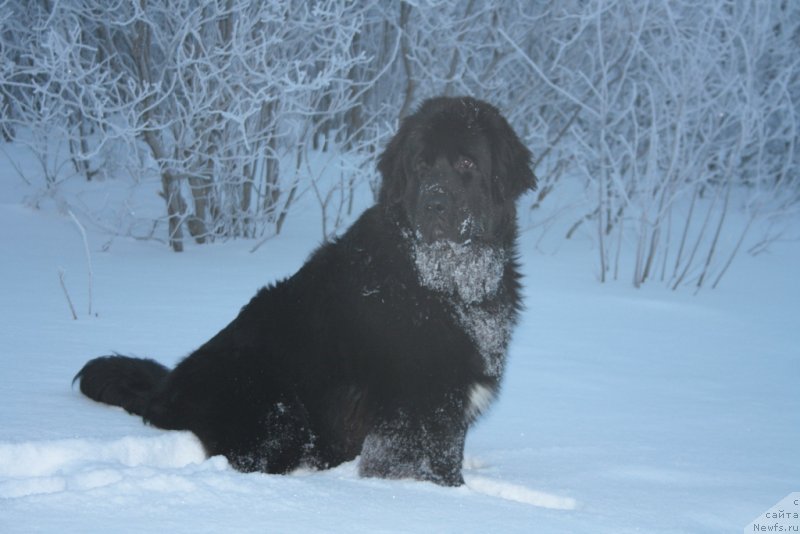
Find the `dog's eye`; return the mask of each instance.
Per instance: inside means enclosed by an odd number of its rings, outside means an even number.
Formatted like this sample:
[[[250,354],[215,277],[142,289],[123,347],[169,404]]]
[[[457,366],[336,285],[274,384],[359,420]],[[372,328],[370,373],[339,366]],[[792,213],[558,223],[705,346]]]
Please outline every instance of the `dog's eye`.
[[[475,168],[476,164],[472,160],[467,157],[463,156],[459,156],[456,161],[454,166],[456,170],[462,172],[470,170]]]

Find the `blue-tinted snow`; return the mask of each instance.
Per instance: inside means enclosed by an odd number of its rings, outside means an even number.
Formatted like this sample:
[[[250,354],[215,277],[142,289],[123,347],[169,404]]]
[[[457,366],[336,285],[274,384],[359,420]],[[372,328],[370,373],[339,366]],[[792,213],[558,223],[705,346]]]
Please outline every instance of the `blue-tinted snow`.
[[[115,350],[174,363],[227,323],[260,285],[294,272],[318,241],[318,222],[289,221],[283,235],[250,254],[250,241],[191,247],[177,255],[160,243],[114,238],[84,219],[92,252],[94,316],[88,317],[86,262],[79,233],[56,196],[33,195],[4,163],[0,191],[0,362],[0,532],[28,532],[552,532],[738,532],[757,515],[800,486],[800,324],[799,243],[779,244],[768,254],[738,258],[718,290],[672,292],[655,283],[636,291],[625,281],[600,285],[595,281],[596,255],[585,242],[561,242],[542,253],[538,235],[523,234],[521,246],[527,304],[510,346],[506,377],[499,400],[469,433],[464,488],[450,489],[419,482],[358,479],[354,462],[330,471],[278,476],[236,473],[220,458],[205,459],[191,434],[156,431],[120,410],[90,402],[69,386],[73,375],[88,358]],[[80,319],[73,321],[57,279],[61,268]],[[81,197],[96,203],[114,185],[96,184]]]

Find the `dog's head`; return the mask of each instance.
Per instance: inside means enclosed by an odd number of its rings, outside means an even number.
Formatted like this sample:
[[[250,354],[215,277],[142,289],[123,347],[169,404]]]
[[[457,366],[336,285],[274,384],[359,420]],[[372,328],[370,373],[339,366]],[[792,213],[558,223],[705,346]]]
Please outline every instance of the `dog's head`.
[[[440,97],[425,101],[415,113],[405,119],[381,156],[378,164],[383,180],[378,202],[385,207],[399,207],[418,238],[427,243],[444,240],[456,243],[496,243],[514,223],[516,199],[526,191],[535,188],[536,179],[530,167],[531,154],[496,108],[484,102],[468,97]]]

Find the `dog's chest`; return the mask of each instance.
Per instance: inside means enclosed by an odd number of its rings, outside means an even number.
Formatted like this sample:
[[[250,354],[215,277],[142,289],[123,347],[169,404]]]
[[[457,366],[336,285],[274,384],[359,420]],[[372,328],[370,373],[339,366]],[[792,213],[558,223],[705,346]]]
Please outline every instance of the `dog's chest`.
[[[446,242],[438,242],[430,244],[415,243],[413,247],[414,264],[420,285],[441,294],[452,308],[455,319],[470,337],[481,355],[484,375],[499,378],[503,371],[506,349],[510,338],[513,321],[513,307],[497,296],[503,289],[502,284],[506,261],[505,254],[493,248]]]
[[[502,375],[507,347],[510,340],[512,321],[512,311],[510,306],[497,306],[461,305],[455,304],[456,318],[475,343],[483,360],[484,372],[487,376],[498,378]]]

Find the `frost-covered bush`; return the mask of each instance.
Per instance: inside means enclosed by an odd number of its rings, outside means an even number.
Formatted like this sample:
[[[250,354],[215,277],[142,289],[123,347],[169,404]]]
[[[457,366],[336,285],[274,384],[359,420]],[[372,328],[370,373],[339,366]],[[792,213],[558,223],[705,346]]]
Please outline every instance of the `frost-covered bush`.
[[[547,228],[567,216],[565,234],[588,233],[597,243],[600,279],[630,275],[635,286],[656,278],[672,286],[716,284],[742,246],[759,251],[778,235],[776,220],[796,215],[800,204],[798,130],[800,104],[800,4],[783,0],[566,0],[558,2],[492,0],[393,2],[186,0],[32,2],[9,0],[0,3],[0,130],[5,138],[26,139],[39,156],[49,187],[58,183],[68,168],[89,180],[108,173],[108,152],[129,154],[130,161],[115,166],[158,175],[165,208],[160,231],[177,251],[188,234],[198,242],[238,236],[259,237],[278,232],[301,194],[313,195],[323,213],[324,237],[335,233],[359,186],[377,187],[372,162],[401,117],[427,96],[469,94],[496,103],[533,151],[540,187],[531,204]],[[580,202],[546,217],[550,195],[567,178],[584,192]],[[351,163],[348,177],[313,165],[324,151]],[[62,141],[69,157],[54,157],[53,143]],[[729,217],[734,209],[746,217]]]
[[[585,177],[592,202],[585,219],[595,226],[599,248],[601,280],[610,272],[618,276],[621,249],[631,247],[636,251],[632,277],[636,285],[657,277],[676,287],[691,280],[698,288],[709,282],[716,285],[756,219],[796,210],[800,162],[797,140],[800,83],[797,57],[800,52],[800,10],[797,5],[783,2],[699,2],[689,0],[665,2],[595,2],[578,20],[573,42],[581,42],[588,57],[579,68],[560,68],[560,84],[573,99],[577,115],[570,129],[570,138],[577,142],[575,164]],[[727,219],[734,206],[747,210],[748,221],[743,228],[732,228]]]
[[[298,168],[321,124],[352,109],[358,95],[347,73],[367,58],[353,53],[350,44],[362,23],[359,10],[340,2],[219,2],[166,1],[98,3],[80,0],[57,3],[6,2],[7,15],[3,36],[5,58],[15,65],[3,83],[5,99],[13,108],[4,122],[10,126],[26,125],[42,136],[67,138],[75,170],[92,180],[96,156],[111,139],[122,139],[134,153],[146,153],[146,160],[160,176],[170,244],[175,251],[182,248],[185,229],[200,243],[221,236],[256,236],[279,229],[299,187],[296,169],[280,169],[279,161],[295,161]]]

